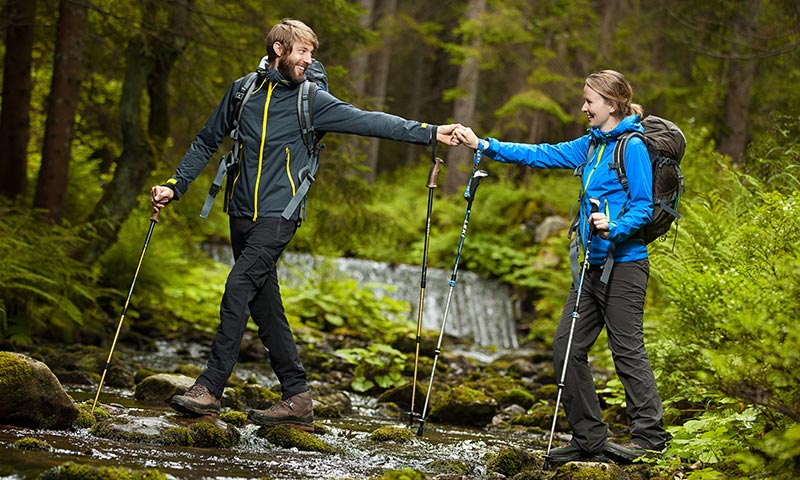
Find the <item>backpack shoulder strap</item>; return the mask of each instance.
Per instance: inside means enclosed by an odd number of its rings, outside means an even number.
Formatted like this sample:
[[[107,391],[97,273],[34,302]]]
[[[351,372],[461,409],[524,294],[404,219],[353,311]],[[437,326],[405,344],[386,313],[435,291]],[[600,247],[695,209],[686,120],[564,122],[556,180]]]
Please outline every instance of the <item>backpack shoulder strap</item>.
[[[609,168],[613,168],[616,172],[620,182],[627,193],[629,190],[628,181],[626,172],[625,153],[627,145],[631,138],[636,137],[640,138],[645,145],[646,145],[644,136],[638,132],[631,132],[623,134],[619,137],[614,149],[612,162],[609,164]]]
[[[315,146],[316,140],[316,134],[313,123],[313,101],[317,90],[317,86],[314,82],[306,80],[300,85],[297,100],[297,109],[303,142],[311,155]]]
[[[238,137],[238,128],[244,106],[256,88],[256,81],[262,72],[256,71],[247,74],[244,78],[233,98],[234,105],[233,114],[233,126],[230,135],[234,140],[238,140],[234,136]]]

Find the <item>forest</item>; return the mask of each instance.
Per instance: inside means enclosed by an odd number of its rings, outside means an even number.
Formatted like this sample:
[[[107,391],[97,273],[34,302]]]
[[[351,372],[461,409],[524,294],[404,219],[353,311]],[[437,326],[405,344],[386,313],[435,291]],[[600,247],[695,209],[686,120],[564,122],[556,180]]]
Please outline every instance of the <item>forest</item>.
[[[524,143],[555,143],[584,135],[588,124],[580,108],[585,77],[607,67],[625,73],[644,112],[673,120],[688,138],[682,165],[687,188],[679,206],[682,217],[664,239],[650,244],[651,275],[645,313],[645,335],[673,441],[660,466],[689,459],[703,463],[690,478],[789,478],[800,475],[800,330],[795,322],[800,311],[800,33],[800,4],[794,1],[480,0],[445,2],[382,0],[318,0],[305,2],[241,0],[5,0],[0,21],[3,63],[0,129],[0,350],[25,352],[43,344],[109,346],[150,222],[149,188],[167,180],[232,81],[255,69],[264,54],[265,31],[283,17],[300,19],[313,28],[321,41],[315,57],[326,66],[332,94],[365,110],[379,110],[434,124],[457,122],[472,127],[479,136]],[[289,251],[417,265],[422,257],[430,150],[417,145],[332,134],[325,137],[320,169],[308,202],[308,214]],[[520,341],[550,344],[570,279],[566,233],[536,242],[533,232],[548,216],[567,218],[580,186],[571,171],[540,171],[484,161],[480,165],[489,171],[475,206],[460,267],[509,286],[517,302]],[[188,193],[161,213],[128,310],[126,330],[174,337],[187,330],[214,331],[227,268],[212,260],[201,246],[228,242],[228,220],[219,199],[207,220],[198,216],[226,142]],[[469,149],[438,146],[443,161],[431,224],[430,264],[448,269],[462,225],[465,188],[474,159]],[[318,293],[287,291],[284,298],[290,321],[333,330],[332,307],[354,328],[371,332],[375,345],[394,342],[383,323],[349,305],[353,291],[340,285]],[[608,402],[626,400],[620,384],[606,386]],[[598,360],[613,368],[603,340],[596,344]]]

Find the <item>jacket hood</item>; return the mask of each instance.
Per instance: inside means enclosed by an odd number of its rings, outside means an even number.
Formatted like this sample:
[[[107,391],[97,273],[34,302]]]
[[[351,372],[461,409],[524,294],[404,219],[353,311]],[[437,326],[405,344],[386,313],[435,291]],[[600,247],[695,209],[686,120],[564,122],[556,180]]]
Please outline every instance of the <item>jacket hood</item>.
[[[606,143],[617,139],[621,135],[628,132],[633,132],[644,133],[644,129],[639,120],[639,115],[631,115],[621,120],[619,124],[615,128],[608,132],[603,132],[597,127],[592,127],[589,129],[589,133],[592,139]]]

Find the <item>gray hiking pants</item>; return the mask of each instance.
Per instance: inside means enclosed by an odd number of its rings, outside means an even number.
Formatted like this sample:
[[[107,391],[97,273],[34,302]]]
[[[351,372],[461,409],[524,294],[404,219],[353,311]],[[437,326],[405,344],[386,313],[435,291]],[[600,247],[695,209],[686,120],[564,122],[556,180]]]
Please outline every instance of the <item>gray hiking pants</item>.
[[[632,439],[650,448],[662,448],[667,439],[662,420],[662,405],[643,339],[643,311],[649,271],[649,259],[615,264],[607,285],[601,284],[602,269],[592,267],[586,273],[573,335],[562,395],[565,412],[573,433],[572,444],[584,451],[594,453],[600,452],[607,440],[608,429],[602,418],[601,407],[588,361],[588,352],[597,339],[603,328],[607,328],[608,346],[611,350],[617,374],[625,390],[627,415]],[[561,377],[577,293],[573,284],[566,302],[554,339],[554,366],[557,379]]]
[[[235,263],[229,274],[220,308],[220,322],[206,367],[197,380],[220,397],[236,363],[246,325],[250,316],[254,319],[260,339],[269,352],[270,364],[280,382],[283,399],[308,390],[306,373],[300,361],[295,341],[284,312],[276,268],[278,259],[296,232],[297,222],[269,217],[256,219],[231,217],[230,224],[232,246]]]

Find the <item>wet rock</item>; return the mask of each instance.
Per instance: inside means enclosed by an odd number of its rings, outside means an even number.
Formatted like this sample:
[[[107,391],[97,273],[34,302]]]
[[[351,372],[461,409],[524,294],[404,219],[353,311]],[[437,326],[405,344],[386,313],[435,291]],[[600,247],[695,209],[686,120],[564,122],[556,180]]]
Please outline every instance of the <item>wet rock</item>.
[[[187,391],[194,383],[194,378],[185,375],[173,374],[157,374],[148,377],[143,380],[136,386],[134,394],[136,400],[144,403],[157,404],[168,404],[173,395],[181,395]]]
[[[414,438],[414,432],[407,428],[403,428],[395,426],[384,426],[373,431],[370,435],[370,440],[380,442],[393,441],[399,443],[408,442]]]
[[[448,395],[440,395],[430,413],[430,418],[445,423],[459,425],[484,426],[491,422],[492,417],[497,413],[498,406],[496,400],[477,390],[461,385],[452,389]]]
[[[619,465],[596,462],[571,462],[557,468],[555,476],[557,478],[567,480],[613,480],[623,478],[623,471]]]
[[[120,467],[98,467],[90,465],[83,465],[72,462],[68,462],[59,466],[51,468],[40,475],[39,480],[85,479],[104,480],[116,480],[120,479],[141,480],[167,480],[166,476],[157,470],[150,469],[142,471],[136,471]]]
[[[237,385],[231,389],[227,389],[222,400],[222,406],[230,408],[242,410],[251,409],[258,409],[262,410],[268,408],[281,399],[280,394],[260,385],[251,383]]]
[[[345,392],[337,390],[327,389],[321,389],[314,392],[314,415],[323,418],[339,418],[352,412],[352,402],[350,396]]]
[[[25,427],[63,429],[69,428],[78,416],[78,410],[70,396],[66,393],[56,377],[46,365],[25,355],[9,352],[0,352],[0,423]]]
[[[275,427],[261,427],[256,431],[256,435],[266,440],[272,444],[284,448],[296,448],[302,451],[314,451],[322,453],[334,453],[336,449],[311,434],[289,426],[283,425]]]
[[[45,441],[30,437],[25,437],[18,440],[13,443],[14,448],[23,450],[36,451],[52,451],[52,446]]]
[[[172,416],[163,418],[157,417],[138,417],[126,415],[121,415],[98,423],[92,427],[91,432],[95,436],[112,440],[139,443],[191,446],[206,448],[228,448],[238,444],[241,437],[239,431],[233,426],[225,423],[215,416],[210,415],[194,418]]]
[[[541,467],[543,460],[537,455],[529,453],[525,450],[514,448],[504,448],[487,461],[487,471],[503,475],[503,478],[510,478],[522,473],[522,472],[541,471]]]

